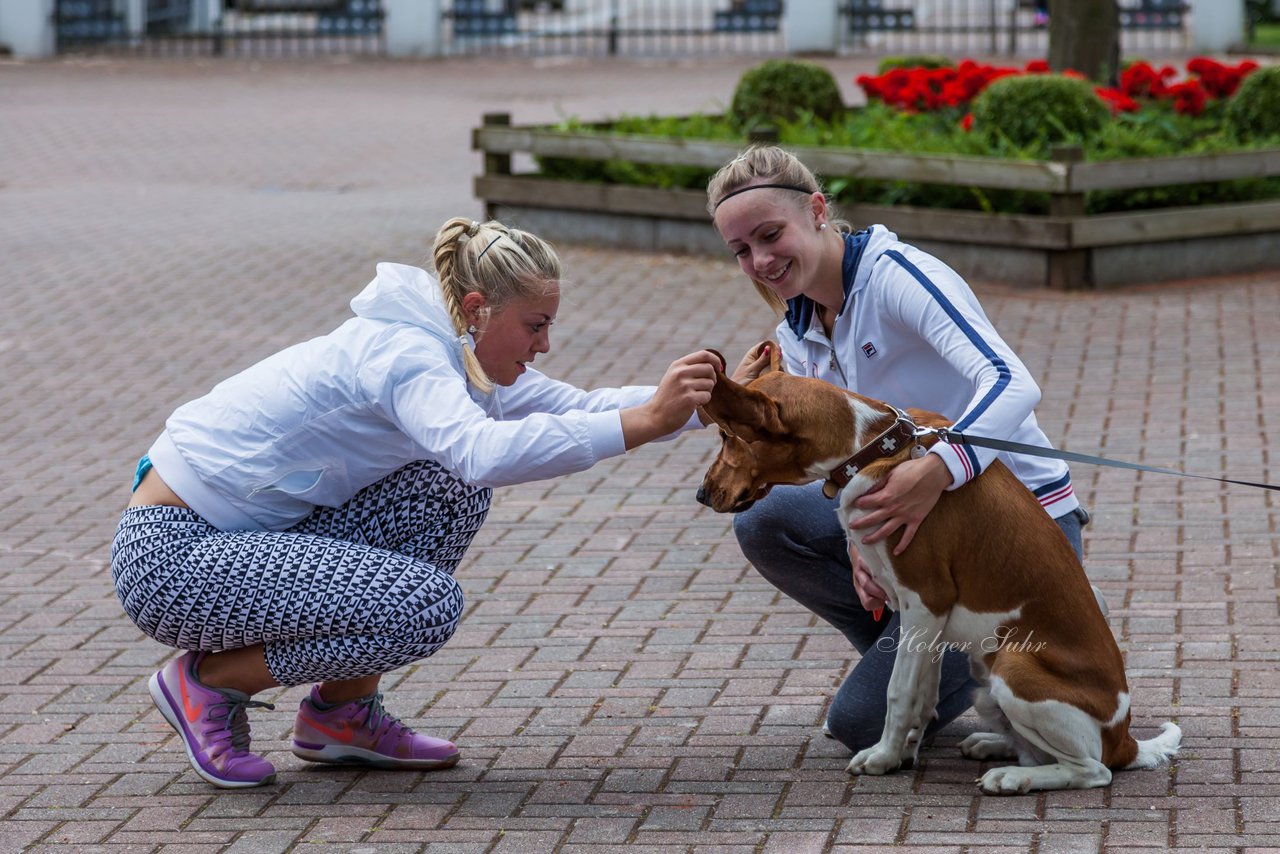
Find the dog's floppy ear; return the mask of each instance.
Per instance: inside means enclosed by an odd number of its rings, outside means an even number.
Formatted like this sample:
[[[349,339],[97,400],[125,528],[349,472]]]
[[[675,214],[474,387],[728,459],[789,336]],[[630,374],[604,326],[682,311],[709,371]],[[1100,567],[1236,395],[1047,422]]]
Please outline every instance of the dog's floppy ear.
[[[785,429],[779,416],[777,403],[765,394],[740,385],[727,377],[722,371],[718,371],[710,401],[701,408],[712,421],[728,432],[748,442],[783,433]]]

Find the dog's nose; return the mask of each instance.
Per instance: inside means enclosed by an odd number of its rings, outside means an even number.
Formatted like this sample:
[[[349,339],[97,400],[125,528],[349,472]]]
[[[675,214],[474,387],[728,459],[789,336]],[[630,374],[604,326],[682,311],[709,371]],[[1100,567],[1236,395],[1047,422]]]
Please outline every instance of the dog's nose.
[[[710,506],[705,486],[700,486],[697,491],[696,495],[696,499],[701,505]]]

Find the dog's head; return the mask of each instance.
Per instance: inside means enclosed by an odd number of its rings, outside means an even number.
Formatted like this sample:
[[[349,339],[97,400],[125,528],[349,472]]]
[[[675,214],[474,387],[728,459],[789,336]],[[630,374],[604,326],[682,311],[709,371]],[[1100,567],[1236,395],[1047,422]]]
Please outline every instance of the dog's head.
[[[782,371],[776,342],[763,342],[757,348],[769,345],[772,358],[768,369],[744,387],[719,374],[709,402],[701,409],[719,427],[722,444],[697,493],[697,501],[719,512],[740,512],[765,496],[774,485],[807,483],[827,476],[828,469],[849,456],[857,447],[859,428],[869,429],[872,425],[858,423],[865,418],[855,413],[856,407],[864,408],[875,422],[894,416],[880,403],[881,412],[871,409],[870,403],[823,381],[789,375]]]

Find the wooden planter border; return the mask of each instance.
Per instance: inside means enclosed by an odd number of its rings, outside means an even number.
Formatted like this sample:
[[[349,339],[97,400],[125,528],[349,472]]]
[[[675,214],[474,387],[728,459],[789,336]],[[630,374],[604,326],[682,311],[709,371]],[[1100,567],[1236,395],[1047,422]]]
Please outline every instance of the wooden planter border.
[[[1085,215],[1085,193],[1280,175],[1280,149],[1085,163],[1078,148],[1056,149],[1050,161],[1015,161],[947,155],[912,155],[866,150],[797,146],[788,148],[819,174],[1050,193],[1049,215],[1012,215],[901,206],[843,205],[844,211],[854,221],[883,223],[910,240],[929,240],[1046,252],[1046,285],[1061,288],[1090,288],[1093,249],[1226,236],[1280,234],[1280,201],[1223,204],[1094,215]],[[509,114],[486,114],[483,126],[473,131],[473,148],[484,152],[485,172],[475,180],[475,191],[491,215],[499,205],[706,223],[705,195],[701,191],[567,181],[512,174],[512,154],[597,160],[625,160],[638,163],[715,169],[739,153],[743,143],[580,132],[563,132],[537,127],[512,127]],[[1280,266],[1280,251],[1273,264]]]

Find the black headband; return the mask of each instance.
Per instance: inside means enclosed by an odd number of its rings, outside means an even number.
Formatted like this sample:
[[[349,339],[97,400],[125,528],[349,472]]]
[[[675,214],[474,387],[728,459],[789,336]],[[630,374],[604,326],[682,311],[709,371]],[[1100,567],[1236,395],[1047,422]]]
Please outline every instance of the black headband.
[[[756,189],[769,188],[785,189],[810,194],[818,191],[796,185],[780,183],[762,183],[743,187],[726,194],[717,201],[714,208],[716,211],[723,202],[732,197],[739,194]]]

